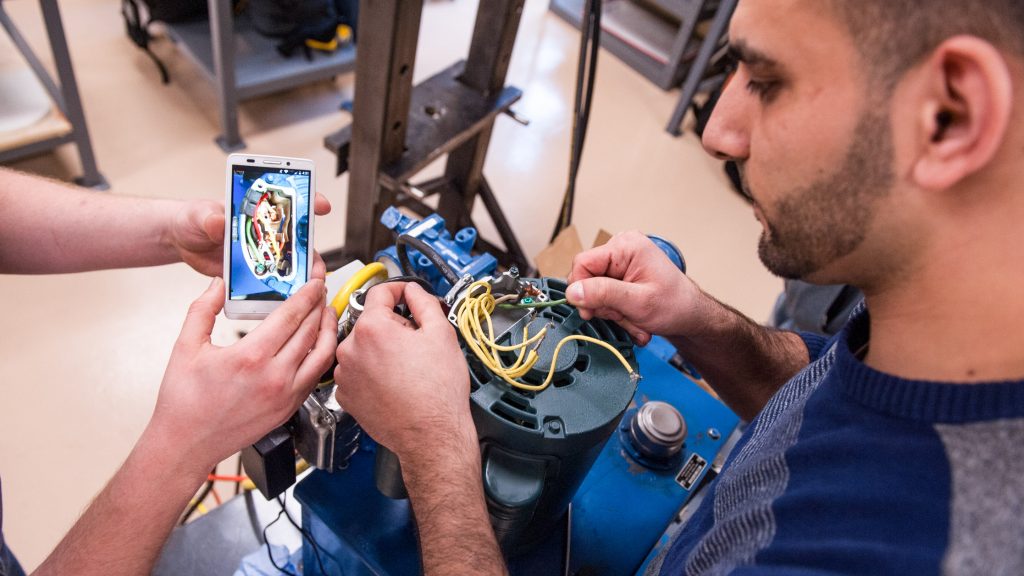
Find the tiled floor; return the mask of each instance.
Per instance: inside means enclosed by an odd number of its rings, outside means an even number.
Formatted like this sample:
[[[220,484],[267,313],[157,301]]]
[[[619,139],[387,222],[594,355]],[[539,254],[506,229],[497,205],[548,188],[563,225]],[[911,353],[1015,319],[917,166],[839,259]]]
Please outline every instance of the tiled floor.
[[[167,267],[44,277],[0,278],[0,302],[4,302],[0,395],[0,473],[3,477],[5,534],[29,570],[41,561],[125,457],[150,415],[167,357],[188,304],[208,283],[182,264]],[[672,238],[684,251],[692,277],[715,295],[757,319],[765,319],[781,283],[765,271],[755,256],[759,227],[748,208],[729,191],[717,163],[706,157],[694,138],[673,139],[662,130],[678,95],[659,90],[605,51],[600,62],[591,127],[579,181],[576,222],[586,243],[603,227],[611,231],[638,229]],[[224,154],[212,142],[218,129],[214,93],[201,74],[164,39],[154,47],[169,65],[174,82],[161,87],[155,68],[125,37],[117,0],[65,0],[61,6],[96,154],[114,194],[218,199],[222,196]],[[531,120],[529,128],[499,117],[485,171],[529,253],[534,254],[546,244],[565,184],[578,33],[547,11],[546,0],[528,0],[508,80],[526,92],[516,111]],[[313,158],[321,168],[317,187],[333,201],[336,211],[318,222],[316,244],[322,249],[337,247],[343,237],[347,179],[332,178],[333,161],[321,139],[350,120],[337,106],[352,93],[352,76],[244,103],[241,109],[241,129],[250,151]],[[427,0],[415,77],[421,80],[465,56],[477,3],[470,0]],[[12,16],[41,54],[48,55],[37,2],[5,2]],[[63,178],[78,173],[73,149],[16,164],[17,168]],[[232,342],[237,325],[221,319],[215,333],[219,342]]]

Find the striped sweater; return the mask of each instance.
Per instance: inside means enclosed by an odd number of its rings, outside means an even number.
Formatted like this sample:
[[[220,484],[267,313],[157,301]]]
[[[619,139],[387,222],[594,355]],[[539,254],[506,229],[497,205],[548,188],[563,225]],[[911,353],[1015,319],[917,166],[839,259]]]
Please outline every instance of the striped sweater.
[[[869,368],[852,353],[869,340],[869,314],[862,308],[832,341],[804,336],[814,361],[780,389],[750,425],[696,514],[677,536],[660,565],[662,575],[775,574],[881,574],[1024,575],[1024,381],[965,385],[900,379]]]

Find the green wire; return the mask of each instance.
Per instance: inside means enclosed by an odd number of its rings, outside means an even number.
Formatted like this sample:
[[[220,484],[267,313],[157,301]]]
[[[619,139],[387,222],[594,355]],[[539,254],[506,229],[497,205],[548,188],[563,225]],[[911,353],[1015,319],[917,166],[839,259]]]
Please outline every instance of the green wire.
[[[499,305],[499,308],[506,309],[524,309],[547,308],[567,304],[567,299],[562,299],[558,300],[545,302],[534,302],[527,304],[503,304]]]
[[[258,248],[255,242],[253,235],[253,230],[254,222],[251,220],[249,220],[246,227],[246,237],[247,243],[250,248],[253,259],[256,260],[258,253]]]

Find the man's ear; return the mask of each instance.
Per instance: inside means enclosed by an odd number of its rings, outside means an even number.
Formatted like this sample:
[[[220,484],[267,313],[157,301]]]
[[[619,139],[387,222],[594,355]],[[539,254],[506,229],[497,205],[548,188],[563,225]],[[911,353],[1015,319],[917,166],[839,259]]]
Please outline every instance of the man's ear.
[[[946,41],[936,48],[921,69],[926,86],[918,105],[919,152],[913,167],[912,178],[923,189],[936,190],[948,189],[988,165],[1002,146],[1011,119],[1013,102],[1012,76],[1003,55],[991,44],[979,38],[968,36],[957,36]]]

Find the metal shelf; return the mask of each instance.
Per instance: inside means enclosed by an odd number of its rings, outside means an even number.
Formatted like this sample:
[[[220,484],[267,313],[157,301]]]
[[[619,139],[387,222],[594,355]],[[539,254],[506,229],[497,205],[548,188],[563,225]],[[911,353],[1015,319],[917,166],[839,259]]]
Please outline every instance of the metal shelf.
[[[43,18],[57,73],[59,84],[53,79],[3,8],[3,0],[0,0],[0,25],[6,32],[52,100],[57,108],[36,125],[0,136],[0,162],[8,162],[49,151],[64,144],[74,143],[79,153],[83,174],[76,182],[84,186],[103,190],[110,187],[97,167],[71,62],[57,0],[40,0]]]
[[[286,59],[277,52],[274,40],[258,34],[246,13],[233,18],[229,0],[208,0],[210,19],[166,24],[168,34],[182,52],[195,62],[217,89],[220,106],[222,133],[216,140],[225,151],[239,150],[245,146],[238,132],[237,105],[239,101],[282,91],[310,83],[328,79],[354,70],[356,51],[353,45],[330,53],[316,53],[311,61],[299,55]]]
[[[406,148],[397,161],[381,168],[382,184],[392,190],[401,190],[405,184],[430,163],[453,150],[492,125],[496,116],[508,110],[523,94],[517,87],[505,87],[495,95],[488,97],[460,82],[465,66],[465,61],[459,61],[413,88],[408,119]],[[351,142],[353,126],[349,125],[325,138],[325,146],[337,154]]]
[[[713,3],[706,0],[678,0],[672,3],[671,16],[666,15],[666,7],[655,7],[632,0],[609,0],[604,3],[602,18],[602,46],[661,88],[667,90],[679,85],[688,69],[687,64],[699,50],[700,40],[695,34],[698,22],[708,15]],[[577,28],[581,25],[585,0],[551,0],[550,10]]]

